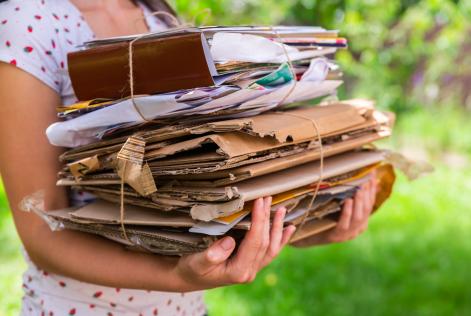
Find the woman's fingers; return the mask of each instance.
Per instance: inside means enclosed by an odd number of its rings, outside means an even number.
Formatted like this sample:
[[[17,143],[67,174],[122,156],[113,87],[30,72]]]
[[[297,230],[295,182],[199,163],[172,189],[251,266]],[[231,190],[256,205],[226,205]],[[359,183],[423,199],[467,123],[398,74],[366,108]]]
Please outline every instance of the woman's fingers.
[[[258,258],[262,249],[264,254],[267,249],[263,250],[266,228],[265,226],[269,225],[269,214],[265,206],[265,199],[261,198],[255,200],[252,212],[252,217],[250,230],[248,231],[243,240],[234,259],[231,260],[228,267],[229,274],[234,282],[241,283],[249,282],[255,277],[254,273],[256,273],[258,268]]]
[[[274,217],[271,225],[270,236],[270,243],[265,255],[261,263],[262,267],[268,265],[279,253],[282,247],[283,229],[284,218],[286,213],[286,208],[282,207],[277,210]]]
[[[354,201],[352,218],[351,225],[352,228],[356,228],[360,226],[363,221],[364,217],[365,198],[365,194],[368,190],[368,185],[367,183],[362,185],[355,195]]]
[[[254,201],[253,209],[251,215],[251,223],[250,230],[246,234],[240,246],[236,258],[238,262],[240,260],[245,262],[254,260],[261,245],[262,241],[265,221],[264,198],[260,198]]]
[[[272,197],[265,197],[264,200],[264,211],[265,219],[263,232],[262,243],[260,251],[260,256],[256,259],[260,260],[258,261],[262,260],[270,245],[270,221],[271,213]]]
[[[290,242],[291,238],[295,232],[296,230],[296,226],[292,225],[289,225],[283,229],[283,232],[281,242],[281,247],[279,248],[282,248],[288,244]]]
[[[184,257],[181,259],[184,264],[185,269],[184,273],[190,275],[195,274],[201,276],[206,275],[210,273],[228,259],[230,255],[231,255],[235,248],[235,240],[231,237],[224,237],[211,245],[207,250],[203,252],[197,253]]]
[[[342,210],[341,215],[336,227],[330,232],[327,238],[329,242],[342,242],[350,239],[350,235],[352,227],[352,223],[354,203],[353,199],[347,199],[344,203]]]
[[[253,267],[257,267],[257,271],[263,264],[263,262],[270,244],[270,218],[272,198],[270,197],[266,197],[263,199],[264,203],[263,210],[264,208],[264,221],[262,241],[257,255],[253,264]]]
[[[283,228],[284,219],[286,214],[286,208],[279,208],[273,218],[272,224],[270,227],[270,217],[272,198],[260,198],[255,201],[253,206],[251,226],[233,259],[229,259],[235,247],[234,238],[226,237],[216,242],[204,252],[182,258],[187,269],[188,273],[207,279],[213,279],[213,284],[245,283],[252,282],[259,270],[271,262],[279,253],[284,246],[288,244],[296,229],[293,225]],[[368,218],[373,208],[376,196],[377,188],[377,176],[373,175],[371,180],[361,186],[355,195],[354,199],[347,199],[343,205],[342,212],[337,227],[330,232],[326,238],[327,241],[340,242],[350,240],[364,230],[368,224]]]
[[[293,225],[283,228],[284,219],[286,214],[286,209],[282,208],[276,211],[270,227],[270,217],[272,197],[258,199],[254,202],[251,226],[240,246],[236,255],[232,259],[228,260],[235,247],[235,241],[229,237],[224,238],[212,245],[207,251],[192,258],[193,271],[197,270],[218,275],[219,281],[224,280],[228,283],[243,283],[252,282],[259,270],[271,262],[279,253],[284,246],[288,244],[296,229]],[[340,242],[349,240],[365,230],[368,224],[368,219],[373,207],[376,198],[377,186],[376,177],[373,173],[371,180],[361,186],[355,195],[354,199],[347,199],[344,204],[340,218],[336,228],[326,238],[330,241]]]
[[[376,194],[378,189],[378,182],[376,173],[374,170],[371,174],[371,179],[360,187],[353,199],[347,199],[344,204],[341,215],[336,227],[328,232],[324,237],[327,242],[343,242],[354,238],[365,230],[368,226],[369,217],[373,209],[376,198]]]
[[[372,179],[368,182],[369,186],[368,187],[365,191],[364,202],[364,213],[362,222],[360,224],[356,234],[360,234],[362,233],[367,229],[369,221],[369,217],[371,214],[373,210],[376,199],[377,188],[378,182],[376,178],[376,173],[375,171],[373,175],[372,173]]]
[[[264,198],[264,213],[266,222],[263,231],[262,241],[258,251],[258,254],[253,262],[244,261],[244,257],[237,258],[237,265],[246,269],[248,267],[252,270],[250,274],[249,281],[254,279],[258,271],[270,263],[280,252],[282,247],[288,243],[296,228],[292,225],[284,229],[283,228],[284,219],[286,214],[286,209],[283,207],[276,211],[272,224],[270,226],[270,218],[272,198]],[[243,240],[249,242],[248,236]],[[240,253],[244,249],[239,249]]]
[[[275,228],[277,232],[273,232],[273,227],[272,230],[272,235],[278,235],[271,240],[271,244],[273,244],[273,249],[269,249],[265,257],[262,265],[263,267],[267,265],[276,258],[279,254],[283,247],[289,243],[291,238],[296,230],[296,228],[294,225],[290,225],[287,227],[283,228],[284,215],[280,225]]]
[[[376,200],[376,196],[378,191],[378,187],[379,183],[377,177],[376,179],[376,175],[375,174],[371,182],[370,198],[371,196],[370,205],[370,215],[373,210]]]
[[[286,213],[286,208],[282,207],[277,210],[272,222],[270,234],[270,244],[267,251],[267,255],[269,258],[273,258],[277,256],[281,248],[281,243],[283,235],[283,226],[284,220]]]
[[[351,199],[347,199],[344,204],[343,207],[342,211],[341,216],[337,225],[337,229],[335,230],[346,231],[350,228],[352,215],[353,211],[353,200]]]
[[[206,254],[203,261],[203,264],[219,264],[227,260],[232,253],[235,247],[235,240],[231,237],[224,237],[216,242],[212,245],[206,250]]]
[[[371,206],[373,197],[372,196],[372,192],[373,182],[372,184],[373,179],[370,179],[367,184],[364,195],[364,209],[365,215],[369,215],[371,211]]]

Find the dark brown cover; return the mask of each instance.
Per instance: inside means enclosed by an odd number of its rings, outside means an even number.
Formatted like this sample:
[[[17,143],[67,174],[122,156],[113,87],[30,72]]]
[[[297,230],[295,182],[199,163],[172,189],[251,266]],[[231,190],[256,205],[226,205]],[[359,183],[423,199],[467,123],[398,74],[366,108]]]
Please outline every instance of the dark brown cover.
[[[214,84],[205,54],[203,43],[205,40],[201,33],[194,32],[161,38],[143,39],[133,44],[133,55],[135,95],[159,93],[212,85]],[[88,100],[98,98],[105,98],[116,99],[130,96],[129,81],[129,44],[125,42],[96,47],[68,54],[69,71],[73,87],[78,100]]]

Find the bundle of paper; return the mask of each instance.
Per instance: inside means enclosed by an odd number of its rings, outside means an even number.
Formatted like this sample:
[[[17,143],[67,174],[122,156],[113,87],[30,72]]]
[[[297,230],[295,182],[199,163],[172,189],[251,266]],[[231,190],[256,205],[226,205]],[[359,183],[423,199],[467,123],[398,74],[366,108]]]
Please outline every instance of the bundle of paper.
[[[279,64],[290,61],[301,71],[305,70],[311,59],[335,53],[336,49],[346,47],[346,39],[338,37],[338,32],[315,27],[205,27],[172,30],[164,32],[114,38],[94,41],[85,44],[85,50],[70,54],[68,60],[70,73],[75,92],[80,100],[87,100],[99,97],[118,98],[129,95],[129,43],[135,40],[132,45],[135,86],[136,94],[146,94],[167,92],[232,82],[236,79],[247,78],[269,73],[277,68]]]
[[[286,222],[300,226],[294,240],[299,240],[334,227],[344,201],[353,196],[360,185],[376,174],[381,183],[376,208],[390,195],[395,174],[382,153],[369,144],[391,134],[394,115],[376,110],[372,101],[359,100],[319,102],[320,98],[333,94],[341,83],[339,67],[329,57],[339,48],[346,47],[346,41],[335,32],[316,27],[204,27],[87,42],[84,50],[69,55],[69,69],[74,89],[82,102],[58,108],[59,116],[68,120],[53,124],[46,130],[51,144],[71,148],[60,157],[64,165],[57,184],[93,194],[99,200],[79,208],[46,213],[48,220],[62,227],[100,235],[124,244],[160,254],[179,255],[200,251],[222,236],[231,235],[239,241],[249,228],[252,202],[259,197],[273,196],[273,211],[281,205],[287,208]],[[129,97],[131,85],[136,95]]]
[[[393,118],[392,114],[375,111],[369,102],[357,100],[314,107],[303,107],[281,112],[271,112],[248,118],[218,121],[196,125],[180,124],[161,128],[141,130],[134,133],[132,137],[140,140],[145,160],[158,184],[176,180],[183,182],[196,182],[200,185],[213,186],[228,184],[318,159],[320,155],[320,138],[325,157],[357,148],[390,135]],[[130,136],[124,136],[73,149],[62,155],[61,159],[68,163],[61,175],[60,185],[75,185],[79,183],[89,185],[120,184],[117,155]],[[136,186],[137,192],[141,190]]]
[[[238,239],[242,238],[245,231],[250,228],[250,212],[253,199],[268,195],[273,195],[273,211],[280,206],[287,207],[288,214],[284,222],[302,226],[293,241],[299,240],[334,227],[344,200],[353,196],[359,186],[370,178],[374,169],[380,182],[375,208],[379,207],[390,194],[394,180],[394,173],[390,165],[382,163],[384,158],[382,152],[374,151],[356,151],[325,159],[321,189],[314,199],[315,185],[320,179],[321,173],[318,161],[313,162],[243,181],[234,186],[226,187],[209,188],[173,185],[162,188],[161,195],[180,199],[182,203],[192,207],[190,211],[182,207],[166,213],[153,206],[151,201],[140,203],[141,196],[127,189],[124,198],[126,203],[124,220],[122,220],[118,205],[114,203],[99,201],[74,210],[64,210],[46,213],[50,220],[60,222],[64,227],[104,236],[127,245],[162,254],[179,255],[204,250],[217,236],[230,235]],[[120,198],[111,190],[109,194],[104,190],[97,195],[111,201]],[[123,235],[122,225],[125,225],[126,235]],[[164,198],[156,197],[157,201]]]
[[[51,143],[58,146],[75,147],[95,142],[119,130],[132,128],[149,120],[159,121],[162,126],[185,120],[192,122],[245,117],[254,115],[297,102],[307,101],[333,94],[342,83],[339,68],[330,58],[337,48],[314,45],[301,50],[290,42],[301,38],[312,40],[322,35],[326,39],[336,39],[336,32],[315,28],[282,27],[268,32],[266,28],[244,27],[238,28],[214,27],[200,29],[196,28],[97,41],[88,44],[83,50],[68,55],[69,72],[76,95],[83,102],[59,108],[60,117],[74,119],[52,125],[47,131]],[[134,97],[130,99],[130,67],[131,63]],[[254,34],[254,29],[263,34]]]

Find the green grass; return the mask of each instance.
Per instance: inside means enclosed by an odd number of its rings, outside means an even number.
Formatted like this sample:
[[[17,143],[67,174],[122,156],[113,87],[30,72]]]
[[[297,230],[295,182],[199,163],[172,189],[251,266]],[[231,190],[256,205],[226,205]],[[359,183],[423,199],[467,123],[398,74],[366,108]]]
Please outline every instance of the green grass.
[[[18,315],[21,296],[21,275],[25,268],[25,263],[22,261],[20,249],[21,245],[19,241],[8,208],[8,204],[0,181],[0,316]]]
[[[471,260],[471,217],[468,213],[471,209],[471,170],[468,163],[471,143],[471,130],[470,117],[454,110],[443,110],[439,112],[412,112],[399,123],[394,139],[387,144],[397,147],[404,147],[405,151],[433,161],[437,168],[434,173],[411,183],[399,176],[393,197],[386,204],[371,220],[369,230],[353,242],[304,250],[286,249],[276,261],[259,275],[256,281],[250,285],[228,287],[209,291],[206,296],[211,315],[414,315],[471,315],[471,288],[469,284],[469,264]],[[3,209],[0,218],[0,316],[17,315],[20,302],[20,276],[24,268],[19,250],[19,245],[10,216]],[[5,200],[0,191],[0,205],[5,207]],[[459,164],[445,157],[459,157]]]
[[[259,276],[254,284],[247,286],[239,286],[211,291],[208,295],[208,302],[214,315],[452,315],[471,315],[471,289],[468,282],[471,247],[469,240],[471,228],[471,217],[466,212],[469,208],[469,199],[464,192],[471,190],[471,172],[440,168],[433,175],[410,184],[401,176],[393,197],[381,211],[372,218],[369,231],[358,239],[350,243],[306,250],[287,249],[277,261]]]

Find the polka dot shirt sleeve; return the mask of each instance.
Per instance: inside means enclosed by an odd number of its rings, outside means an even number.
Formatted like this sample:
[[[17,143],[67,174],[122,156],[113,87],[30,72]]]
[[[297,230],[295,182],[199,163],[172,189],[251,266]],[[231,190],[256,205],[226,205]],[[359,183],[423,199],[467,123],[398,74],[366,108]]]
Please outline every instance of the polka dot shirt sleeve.
[[[58,43],[55,24],[53,16],[48,16],[42,9],[40,5],[25,5],[25,1],[8,1],[0,4],[0,62],[8,63],[17,67],[31,74],[52,88],[59,93],[61,84],[61,66],[58,60]]]

